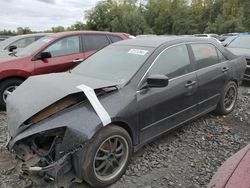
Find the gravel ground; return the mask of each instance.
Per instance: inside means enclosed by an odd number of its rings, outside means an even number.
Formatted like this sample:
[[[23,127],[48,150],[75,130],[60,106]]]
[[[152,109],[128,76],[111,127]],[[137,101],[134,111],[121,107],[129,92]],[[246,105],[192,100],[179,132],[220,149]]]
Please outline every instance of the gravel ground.
[[[213,114],[209,114],[169,134],[164,135],[160,138],[145,146],[133,156],[132,160],[126,173],[119,182],[111,186],[111,188],[140,187],[150,188],[153,187],[177,187],[198,188],[206,187],[213,175],[221,164],[230,156],[245,146],[250,142],[250,84],[245,84],[239,88],[239,98],[236,109],[229,116],[217,116]],[[31,182],[20,179],[17,172],[15,157],[7,151],[4,146],[6,143],[6,116],[5,112],[0,112],[0,187],[6,188],[13,187],[17,188],[22,187],[29,186]],[[77,187],[89,187],[85,185],[77,185]]]

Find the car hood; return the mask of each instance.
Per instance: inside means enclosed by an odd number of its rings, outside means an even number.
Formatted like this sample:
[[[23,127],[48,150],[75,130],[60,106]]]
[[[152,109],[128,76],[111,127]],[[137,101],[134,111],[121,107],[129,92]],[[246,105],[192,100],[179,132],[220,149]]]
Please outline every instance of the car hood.
[[[47,107],[64,98],[72,94],[83,92],[76,87],[83,84],[95,90],[98,89],[110,87],[118,85],[118,84],[113,82],[101,80],[93,78],[85,77],[76,74],[68,73],[55,73],[51,74],[39,76],[34,76],[29,78],[10,95],[7,100],[7,108],[8,126],[8,130],[11,136],[15,136],[18,131],[17,131],[24,122]]]
[[[250,58],[250,49],[240,48],[226,48],[229,50],[234,54],[238,56],[244,56],[248,58]]]

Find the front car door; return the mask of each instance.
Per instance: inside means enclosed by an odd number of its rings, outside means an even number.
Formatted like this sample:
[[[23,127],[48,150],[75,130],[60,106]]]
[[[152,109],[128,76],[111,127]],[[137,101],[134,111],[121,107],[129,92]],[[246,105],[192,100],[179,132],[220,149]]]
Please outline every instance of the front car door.
[[[84,57],[84,55],[81,48],[80,41],[80,36],[70,36],[61,39],[53,43],[42,52],[48,52],[50,53],[52,57],[50,58],[45,59],[41,60],[37,60],[33,63],[35,63],[35,74],[43,74],[55,72],[62,72],[71,69],[83,61]]]
[[[139,114],[139,121],[141,132],[141,142],[145,142],[154,137],[168,130],[189,119],[190,119],[198,113],[197,108],[197,89],[198,83],[195,72],[193,72],[193,67],[190,60],[187,45],[183,44],[164,49],[155,60],[144,77],[145,77],[140,85],[144,85],[148,76],[157,74],[162,75],[166,75],[169,79],[169,86],[162,88],[152,88],[140,89],[137,92],[137,98]]]
[[[202,113],[209,112],[215,108],[219,100],[222,91],[223,91],[225,84],[229,81],[229,76],[228,72],[230,71],[230,66],[229,68],[228,62],[221,52],[213,45],[208,43],[202,43],[198,44],[190,44],[193,54],[199,85],[198,94],[199,92],[199,107]]]

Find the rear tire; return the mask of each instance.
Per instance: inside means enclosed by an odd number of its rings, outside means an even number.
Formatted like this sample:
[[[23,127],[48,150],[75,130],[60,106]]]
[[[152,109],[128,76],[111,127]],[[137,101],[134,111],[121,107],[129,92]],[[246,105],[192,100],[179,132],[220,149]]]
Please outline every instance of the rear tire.
[[[95,135],[87,147],[85,151],[85,155],[84,160],[81,166],[82,168],[82,172],[84,180],[92,186],[95,187],[106,187],[114,183],[122,177],[125,172],[131,157],[132,151],[132,142],[130,137],[127,131],[119,126],[111,125],[104,128]]]
[[[0,108],[1,110],[5,110],[6,108],[6,102],[7,96],[13,92],[16,88],[17,87],[23,82],[23,80],[16,78],[11,78],[6,80],[5,80],[0,83]]]
[[[226,115],[230,113],[234,110],[236,104],[238,93],[238,88],[237,84],[233,81],[229,81],[231,82],[227,83],[224,89],[219,102],[215,111],[218,114],[222,115]]]

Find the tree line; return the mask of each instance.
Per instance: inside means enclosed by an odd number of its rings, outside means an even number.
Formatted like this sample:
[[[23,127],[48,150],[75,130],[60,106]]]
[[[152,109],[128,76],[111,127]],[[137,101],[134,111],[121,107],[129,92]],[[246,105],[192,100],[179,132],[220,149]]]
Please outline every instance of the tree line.
[[[46,32],[76,31],[74,30],[92,30],[118,32],[125,32],[133,35],[144,34],[156,34],[160,35],[165,34],[184,34],[207,33],[218,33],[218,34],[234,32],[245,32],[250,31],[250,0],[169,0],[105,0],[99,2],[94,8],[84,13],[86,22],[78,22],[66,28],[62,26],[54,27]],[[33,32],[26,28],[18,28],[15,34],[26,34],[26,32]]]

